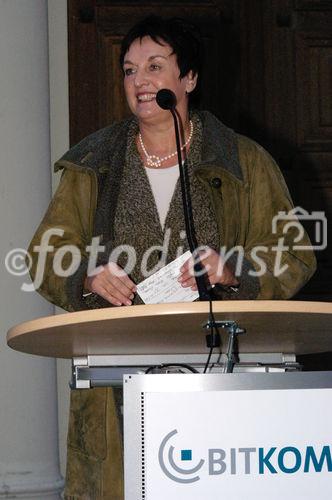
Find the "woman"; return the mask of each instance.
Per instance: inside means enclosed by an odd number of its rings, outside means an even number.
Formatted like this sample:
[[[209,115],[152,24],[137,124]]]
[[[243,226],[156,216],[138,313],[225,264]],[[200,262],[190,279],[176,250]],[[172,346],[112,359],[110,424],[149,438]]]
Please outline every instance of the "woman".
[[[159,249],[164,246],[167,235],[167,255],[164,264],[175,259],[179,252],[187,250],[179,182],[173,120],[169,111],[162,110],[156,103],[156,93],[163,88],[171,89],[177,97],[177,109],[183,132],[183,155],[187,157],[195,227],[198,243],[208,249],[202,255],[202,262],[221,299],[283,299],[291,297],[311,276],[315,267],[313,252],[293,249],[293,243],[298,234],[294,228],[284,234],[282,221],[273,232],[271,223],[280,210],[287,212],[292,208],[289,193],[279,170],[271,157],[257,144],[227,128],[210,113],[189,111],[189,99],[196,86],[199,75],[201,48],[195,29],[181,20],[150,17],[133,27],[122,43],[121,59],[126,97],[134,118],[113,125],[90,136],[69,151],[56,165],[56,169],[63,169],[63,177],[53,200],[30,246],[34,262],[31,272],[33,278],[37,275],[38,255],[35,246],[41,243],[44,232],[56,228],[62,233],[53,234],[49,242],[55,249],[47,255],[44,278],[38,291],[50,301],[70,311],[89,308],[129,305],[142,302],[136,292],[136,285],[161,264]],[[123,498],[121,456],[122,452],[115,399],[116,395],[111,389],[95,389],[87,391],[73,391],[68,442],[68,461],[66,499],[119,499]],[[71,275],[56,272],[54,264],[56,251],[69,243],[78,248],[82,258]],[[196,288],[190,259],[182,266],[178,280],[183,287]],[[284,272],[276,272],[277,251],[281,238],[284,248],[281,258]],[[135,250],[135,262],[127,273],[129,258],[125,251],[129,246]],[[61,263],[63,268],[71,267],[72,256],[69,252],[64,255]],[[296,245],[309,245],[308,237],[304,233]],[[224,254],[234,248],[238,250],[227,260]],[[242,260],[237,259],[243,249]]]

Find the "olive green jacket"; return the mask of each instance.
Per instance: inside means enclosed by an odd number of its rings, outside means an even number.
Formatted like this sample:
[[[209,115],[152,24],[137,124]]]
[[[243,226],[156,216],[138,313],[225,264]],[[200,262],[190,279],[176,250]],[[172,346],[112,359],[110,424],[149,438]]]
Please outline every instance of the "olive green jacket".
[[[261,264],[266,264],[266,272],[259,277],[242,275],[240,293],[229,298],[287,299],[296,293],[306,282],[315,271],[315,258],[312,251],[293,249],[293,243],[298,234],[298,229],[286,228],[286,220],[276,224],[276,231],[272,232],[272,221],[279,211],[287,212],[293,208],[289,193],[279,169],[267,152],[250,139],[236,134],[224,126],[210,114],[202,112],[203,136],[201,159],[195,167],[194,172],[205,188],[214,208],[222,243],[229,249],[239,246],[244,248],[245,258],[244,271],[259,270]],[[29,251],[33,259],[31,274],[33,280],[37,278],[38,248],[46,231],[55,228],[63,231],[63,235],[53,235],[48,243],[54,249],[47,249],[43,278],[38,290],[46,299],[63,308],[70,311],[93,306],[82,298],[83,281],[87,270],[87,246],[93,236],[99,233],[95,217],[99,196],[103,183],[113,180],[111,199],[112,204],[121,181],[121,166],[125,163],[127,134],[130,121],[125,121],[102,130],[85,139],[67,153],[56,165],[56,169],[63,169],[62,179],[51,203],[29,247]],[[65,496],[66,500],[123,500],[123,484],[122,449],[116,392],[109,388],[72,391],[68,439],[68,452]],[[55,251],[68,244],[76,246],[83,256],[81,264],[73,276],[57,276],[53,269]],[[282,254],[281,265],[289,266],[285,272],[275,277],[273,272],[276,254],[273,248],[281,237],[286,248]],[[260,255],[260,265],[252,251],[259,246],[267,248]],[[304,232],[297,245],[310,245],[308,238]],[[71,254],[63,256],[62,267],[70,266]]]
[[[279,168],[269,154],[255,142],[228,129],[210,113],[202,112],[199,116],[203,123],[203,143],[200,163],[195,166],[194,172],[205,188],[207,196],[212,200],[223,245],[229,250],[235,247],[244,247],[244,273],[241,277],[240,293],[229,298],[287,299],[294,295],[308,280],[314,272],[316,263],[312,250],[293,249],[295,238],[297,247],[311,245],[305,232],[298,240],[299,229],[285,226],[289,220],[280,220],[272,231],[273,219],[281,211],[288,213],[293,207],[289,193]],[[121,165],[125,163],[126,139],[131,120],[127,120],[97,132],[83,140],[56,163],[56,170],[63,169],[62,179],[50,205],[29,247],[33,262],[31,272],[32,280],[36,278],[38,255],[35,246],[40,244],[43,235],[48,229],[57,228],[64,231],[63,236],[53,235],[48,243],[55,248],[47,252],[45,265],[44,278],[38,290],[47,300],[69,311],[93,307],[82,299],[83,283],[87,270],[87,246],[96,232],[94,224],[99,191],[106,175],[113,180],[114,188],[111,198],[115,198],[121,177]],[[66,244],[77,246],[82,255],[82,263],[74,277],[57,276],[53,269],[54,252]],[[280,266],[286,266],[287,271],[275,276],[276,254],[275,248],[280,240],[286,248],[281,254]],[[248,271],[261,270],[263,265],[267,269],[260,277],[248,276]],[[70,265],[72,257],[69,253],[64,256],[61,264],[63,268]]]

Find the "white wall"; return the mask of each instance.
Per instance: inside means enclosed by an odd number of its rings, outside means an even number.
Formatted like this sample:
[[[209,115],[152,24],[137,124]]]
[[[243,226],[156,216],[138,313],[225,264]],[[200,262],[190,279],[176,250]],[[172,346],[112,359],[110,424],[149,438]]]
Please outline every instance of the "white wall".
[[[51,195],[49,109],[48,48],[47,0],[0,0],[0,220],[2,235],[0,242],[1,263],[0,274],[1,299],[0,304],[1,339],[0,356],[0,394],[1,400],[0,443],[0,497],[56,499],[62,483],[58,473],[57,410],[55,360],[14,352],[6,346],[6,331],[15,324],[38,317],[52,314],[54,308],[38,295],[20,290],[22,283],[28,281],[26,276],[15,276],[6,269],[5,265],[7,253],[18,248],[26,249],[30,240],[46,209]],[[15,262],[23,265],[23,259]]]
[[[51,142],[51,164],[53,165],[56,160],[62,156],[69,146],[69,114],[68,81],[67,10],[67,0],[48,0],[49,38],[49,61],[50,83],[50,120]],[[66,442],[69,408],[69,389],[68,384],[71,373],[71,364],[69,360],[57,360],[58,405],[59,446],[61,473],[65,475],[66,459]],[[52,174],[52,179],[53,193],[58,183],[60,176],[59,174]],[[50,171],[54,171],[50,164]],[[63,309],[57,311],[63,313]]]

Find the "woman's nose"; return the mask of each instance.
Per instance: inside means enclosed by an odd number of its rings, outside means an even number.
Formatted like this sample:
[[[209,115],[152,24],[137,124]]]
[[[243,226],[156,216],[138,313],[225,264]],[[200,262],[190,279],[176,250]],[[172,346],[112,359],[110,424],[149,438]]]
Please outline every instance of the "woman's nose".
[[[135,76],[134,83],[136,87],[140,87],[148,83],[148,80],[146,72],[143,70],[137,70],[135,74]]]

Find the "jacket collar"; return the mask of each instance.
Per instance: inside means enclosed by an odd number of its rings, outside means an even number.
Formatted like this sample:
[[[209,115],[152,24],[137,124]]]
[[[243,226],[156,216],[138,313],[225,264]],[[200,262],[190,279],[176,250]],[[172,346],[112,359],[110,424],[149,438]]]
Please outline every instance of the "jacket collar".
[[[119,160],[125,156],[127,137],[129,128],[137,118],[131,118],[98,131],[82,140],[81,142],[69,150],[55,165],[55,170],[63,168],[68,162],[74,164],[80,168],[88,168],[101,173],[103,168],[109,169],[110,158],[115,164],[119,165]],[[227,127],[208,111],[196,111],[203,125],[203,131],[201,160],[197,169],[222,169],[230,173],[242,182],[243,176],[239,158],[237,134],[231,129]]]
[[[207,168],[212,167],[225,170],[233,175],[238,179],[242,181],[243,177],[239,159],[238,144],[237,134],[231,129],[227,127],[213,115],[206,111],[199,111],[198,114],[203,124],[203,136],[201,162],[200,167]]]

